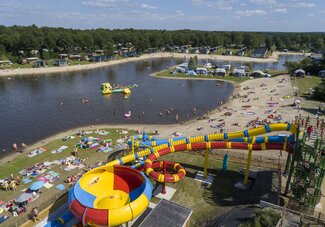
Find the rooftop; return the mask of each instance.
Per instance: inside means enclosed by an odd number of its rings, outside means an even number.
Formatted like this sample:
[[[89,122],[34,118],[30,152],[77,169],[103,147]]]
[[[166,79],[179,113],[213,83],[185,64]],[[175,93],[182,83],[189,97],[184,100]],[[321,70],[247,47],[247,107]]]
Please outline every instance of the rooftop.
[[[140,227],[167,227],[165,226],[174,227],[181,227],[185,225],[189,219],[192,213],[192,210],[181,205],[164,199],[162,199],[146,218],[144,220],[139,226]]]

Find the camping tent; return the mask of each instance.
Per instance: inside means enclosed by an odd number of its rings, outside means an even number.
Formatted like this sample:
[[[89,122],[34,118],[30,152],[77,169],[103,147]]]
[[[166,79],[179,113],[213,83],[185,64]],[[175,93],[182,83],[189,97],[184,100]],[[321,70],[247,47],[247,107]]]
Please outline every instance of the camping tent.
[[[246,76],[246,73],[244,69],[234,69],[232,75],[234,76],[241,77]]]
[[[298,69],[294,71],[294,76],[299,77],[304,77],[306,73],[305,72],[303,69]]]
[[[226,70],[223,68],[217,68],[215,73],[216,73],[217,76],[226,76]]]
[[[265,73],[260,70],[256,70],[254,71],[253,71],[251,75],[254,77],[265,77]]]
[[[318,75],[322,78],[325,78],[325,69],[320,71],[319,71]]]
[[[189,70],[186,74],[186,75],[195,76],[198,74],[194,71],[192,70]]]

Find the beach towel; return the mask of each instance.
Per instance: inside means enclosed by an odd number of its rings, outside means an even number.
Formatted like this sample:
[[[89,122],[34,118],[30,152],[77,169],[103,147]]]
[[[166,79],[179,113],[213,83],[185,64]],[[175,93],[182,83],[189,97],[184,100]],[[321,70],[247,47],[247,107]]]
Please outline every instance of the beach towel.
[[[108,147],[107,147],[104,149],[99,150],[105,153],[107,153],[113,150],[112,148]]]
[[[99,146],[99,143],[96,142],[96,143],[91,144],[90,147],[91,148],[95,148]]]
[[[54,184],[50,184],[49,182],[46,183],[42,186],[48,189],[52,187],[53,185]]]
[[[0,206],[4,204],[4,201],[0,200]]]
[[[30,183],[32,180],[28,179],[29,178],[25,178],[22,180],[24,184]]]
[[[253,112],[247,112],[247,115],[255,115],[257,113]]]
[[[83,164],[79,164],[78,167],[80,169],[84,168],[86,166]]]
[[[1,224],[6,221],[9,217],[5,215],[4,216],[0,216],[0,224]]]
[[[48,180],[45,176],[41,176],[36,179],[45,183],[49,181]]]
[[[27,173],[26,170],[23,170],[19,171],[19,175],[20,174],[24,176],[28,174]]]
[[[121,138],[122,139],[117,139],[116,142],[119,143],[124,143],[125,141],[125,140]]]
[[[44,152],[44,150],[42,149],[37,149],[30,151],[29,154],[25,155],[30,158],[35,156]]]
[[[108,135],[110,133],[106,131],[99,131],[98,134],[101,135]]]
[[[60,174],[56,172],[51,170],[52,171],[47,172],[49,173],[46,173],[54,177],[61,175]]]
[[[69,147],[64,145],[60,147],[51,151],[52,154],[60,153],[67,149]]]
[[[60,184],[56,186],[56,188],[62,191],[65,190],[65,186],[62,184]]]

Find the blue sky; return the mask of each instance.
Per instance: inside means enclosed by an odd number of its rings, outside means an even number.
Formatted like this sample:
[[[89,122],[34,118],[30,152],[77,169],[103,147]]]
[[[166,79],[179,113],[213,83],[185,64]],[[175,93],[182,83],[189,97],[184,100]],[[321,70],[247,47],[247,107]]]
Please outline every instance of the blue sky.
[[[8,26],[11,25],[30,25],[73,28],[87,29],[92,28],[106,28],[165,29],[169,30],[182,29],[191,29],[217,31],[272,31],[305,32],[316,31],[325,32],[325,0],[205,0],[162,0],[158,1],[138,0],[17,0],[3,1],[0,1],[0,24]]]

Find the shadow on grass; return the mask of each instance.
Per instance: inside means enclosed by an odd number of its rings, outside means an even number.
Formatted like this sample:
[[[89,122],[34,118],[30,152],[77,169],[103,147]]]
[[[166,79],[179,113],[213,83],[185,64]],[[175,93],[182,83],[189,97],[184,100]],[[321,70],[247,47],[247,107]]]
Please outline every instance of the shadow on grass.
[[[271,202],[276,202],[277,198],[276,190],[273,190],[273,172],[269,171],[259,171],[257,174],[256,180],[250,180],[250,186],[248,190],[240,190],[234,187],[235,184],[239,182],[243,182],[243,175],[237,172],[231,171],[224,172],[218,171],[211,186],[206,188],[203,195],[204,198],[207,203],[223,206],[231,206],[253,204],[259,203],[261,199]]]
[[[240,190],[235,188],[234,185],[239,182],[243,182],[244,176],[240,173],[235,171],[229,170],[225,172],[219,169],[208,169],[208,173],[215,175],[213,182],[210,186],[202,185],[204,189],[203,198],[209,205],[227,206],[246,205],[259,203],[261,199],[274,203],[277,203],[277,176],[275,172],[269,171],[258,171],[257,173],[255,182],[250,179],[250,183],[251,187],[247,190]],[[188,164],[180,163],[187,171],[185,176],[187,177],[195,179],[197,171],[203,171],[203,167]]]
[[[317,108],[315,105],[315,108],[308,108],[302,107],[301,110],[305,111],[313,115],[316,115],[317,113]],[[325,111],[322,110],[321,113],[321,115],[324,115],[325,113]]]

